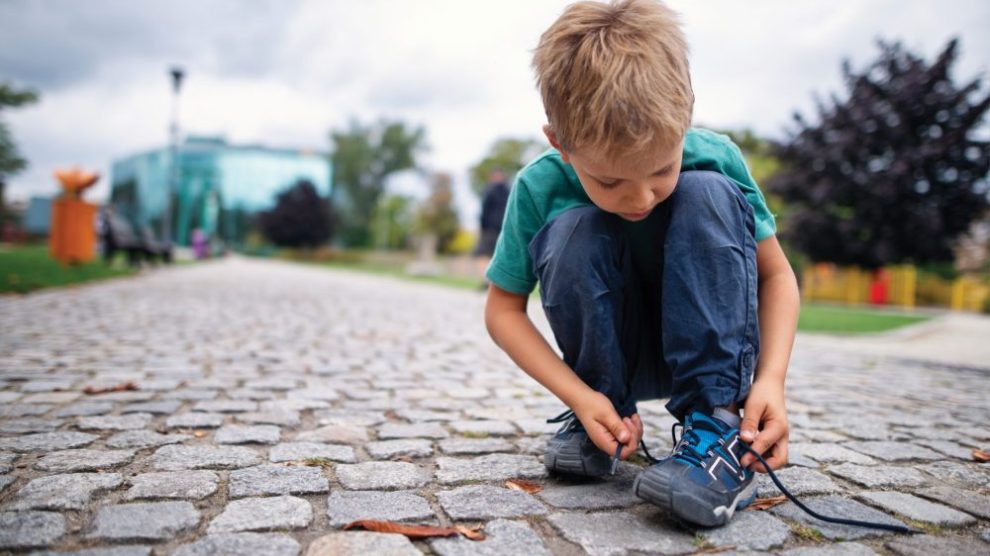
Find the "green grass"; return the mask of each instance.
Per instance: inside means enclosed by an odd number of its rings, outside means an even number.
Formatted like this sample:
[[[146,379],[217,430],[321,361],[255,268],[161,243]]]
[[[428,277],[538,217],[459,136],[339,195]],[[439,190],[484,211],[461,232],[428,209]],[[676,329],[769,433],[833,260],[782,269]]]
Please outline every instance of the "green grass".
[[[367,261],[295,261],[341,270],[366,273],[376,275],[393,277],[416,282],[429,283],[465,290],[478,290],[481,284],[480,280],[476,278],[448,275],[424,276],[414,276],[406,273],[402,265]]]
[[[928,316],[898,313],[889,310],[858,308],[850,308],[827,305],[803,304],[798,325],[798,330],[804,332],[812,332],[850,334],[879,333],[930,320]]]
[[[100,261],[65,267],[50,257],[47,245],[30,245],[0,247],[0,293],[24,293],[43,288],[68,285],[115,277],[132,275],[135,271],[115,266],[109,267]]]

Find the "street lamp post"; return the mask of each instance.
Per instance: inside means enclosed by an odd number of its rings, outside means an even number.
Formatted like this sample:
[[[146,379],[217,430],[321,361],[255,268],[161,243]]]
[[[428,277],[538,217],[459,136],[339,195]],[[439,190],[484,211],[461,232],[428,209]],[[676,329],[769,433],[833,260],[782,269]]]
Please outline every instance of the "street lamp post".
[[[179,187],[179,126],[178,122],[179,94],[184,74],[183,68],[176,66],[169,71],[172,78],[173,92],[170,129],[170,148],[171,152],[169,182],[168,190],[166,196],[165,212],[163,226],[163,240],[169,244],[173,242],[172,231],[173,208],[172,203],[173,194],[177,194]]]

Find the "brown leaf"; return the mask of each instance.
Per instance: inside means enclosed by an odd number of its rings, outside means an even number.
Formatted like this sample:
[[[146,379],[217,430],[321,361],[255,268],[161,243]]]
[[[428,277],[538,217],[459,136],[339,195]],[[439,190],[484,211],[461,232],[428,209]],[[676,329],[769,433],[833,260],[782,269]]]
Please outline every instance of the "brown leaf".
[[[763,511],[786,502],[787,500],[786,496],[780,494],[780,496],[765,498],[758,498],[746,508],[748,510]]]
[[[355,528],[359,528],[374,532],[393,533],[401,534],[411,539],[422,539],[436,537],[445,537],[456,536],[461,533],[456,529],[452,527],[436,527],[432,526],[404,524],[387,521],[367,520],[359,520],[345,525],[343,529],[347,530]]]
[[[735,545],[728,545],[726,546],[712,546],[704,548],[690,554],[690,556],[698,556],[711,554],[715,554],[737,549]]]
[[[108,387],[86,387],[83,391],[84,393],[89,395],[113,392],[138,390],[137,384],[132,381],[127,382]]]
[[[539,492],[543,490],[543,486],[533,481],[518,479],[513,479],[505,482],[506,487],[513,490],[517,490],[532,494]]]
[[[990,462],[990,454],[986,451],[978,449],[974,449],[972,452],[972,456],[973,460],[981,463],[985,463]]]
[[[206,431],[202,430],[197,430],[193,433],[195,438],[201,438],[203,437],[207,434]]]
[[[478,525],[474,527],[470,527],[463,525],[456,525],[455,527],[457,531],[467,539],[475,541],[483,541],[486,537],[482,531],[484,525]]]

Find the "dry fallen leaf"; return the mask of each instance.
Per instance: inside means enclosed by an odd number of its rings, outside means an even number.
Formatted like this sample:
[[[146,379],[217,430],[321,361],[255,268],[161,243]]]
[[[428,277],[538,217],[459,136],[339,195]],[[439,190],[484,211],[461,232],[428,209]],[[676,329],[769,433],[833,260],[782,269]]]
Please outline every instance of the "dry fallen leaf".
[[[84,389],[84,393],[89,395],[113,392],[138,390],[138,387],[136,383],[131,381],[108,387],[87,387]]]
[[[745,509],[749,510],[766,510],[768,509],[786,502],[787,500],[786,496],[782,495],[780,496],[765,498],[758,498]]]
[[[472,527],[461,525],[453,527],[440,527],[399,523],[387,521],[369,520],[359,520],[346,525],[343,529],[361,528],[369,531],[401,534],[411,539],[420,539],[436,537],[447,537],[461,535],[471,540],[481,541],[487,537],[481,532],[483,525]]]
[[[469,527],[464,525],[457,525],[455,527],[459,533],[469,540],[478,541],[485,540],[486,536],[482,533],[483,525],[478,525],[473,527]]]
[[[193,433],[195,438],[201,438],[203,437],[207,434],[206,431],[202,430],[197,430]]]
[[[543,486],[533,481],[518,479],[513,479],[505,482],[506,487],[513,490],[517,490],[532,494],[539,492],[543,490]]]
[[[972,456],[973,460],[981,463],[985,463],[990,462],[990,453],[983,450],[977,449],[972,450]]]

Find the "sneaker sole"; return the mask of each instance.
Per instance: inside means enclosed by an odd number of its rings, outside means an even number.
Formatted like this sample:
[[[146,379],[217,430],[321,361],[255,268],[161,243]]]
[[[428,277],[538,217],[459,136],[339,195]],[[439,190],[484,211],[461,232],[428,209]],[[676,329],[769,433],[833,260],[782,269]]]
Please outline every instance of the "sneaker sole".
[[[643,472],[634,481],[633,490],[635,495],[640,498],[672,513],[679,518],[693,524],[708,527],[713,527],[725,525],[730,521],[736,511],[744,508],[754,501],[757,483],[753,481],[738,493],[731,503],[725,506],[711,507],[707,502],[684,493],[671,494],[670,482],[667,477]]]
[[[548,471],[562,474],[592,477],[603,477],[609,473],[610,461],[603,455],[600,459],[604,458],[604,469],[601,462],[592,461],[582,453],[580,446],[572,443],[551,444],[548,448],[544,458],[544,463]]]

